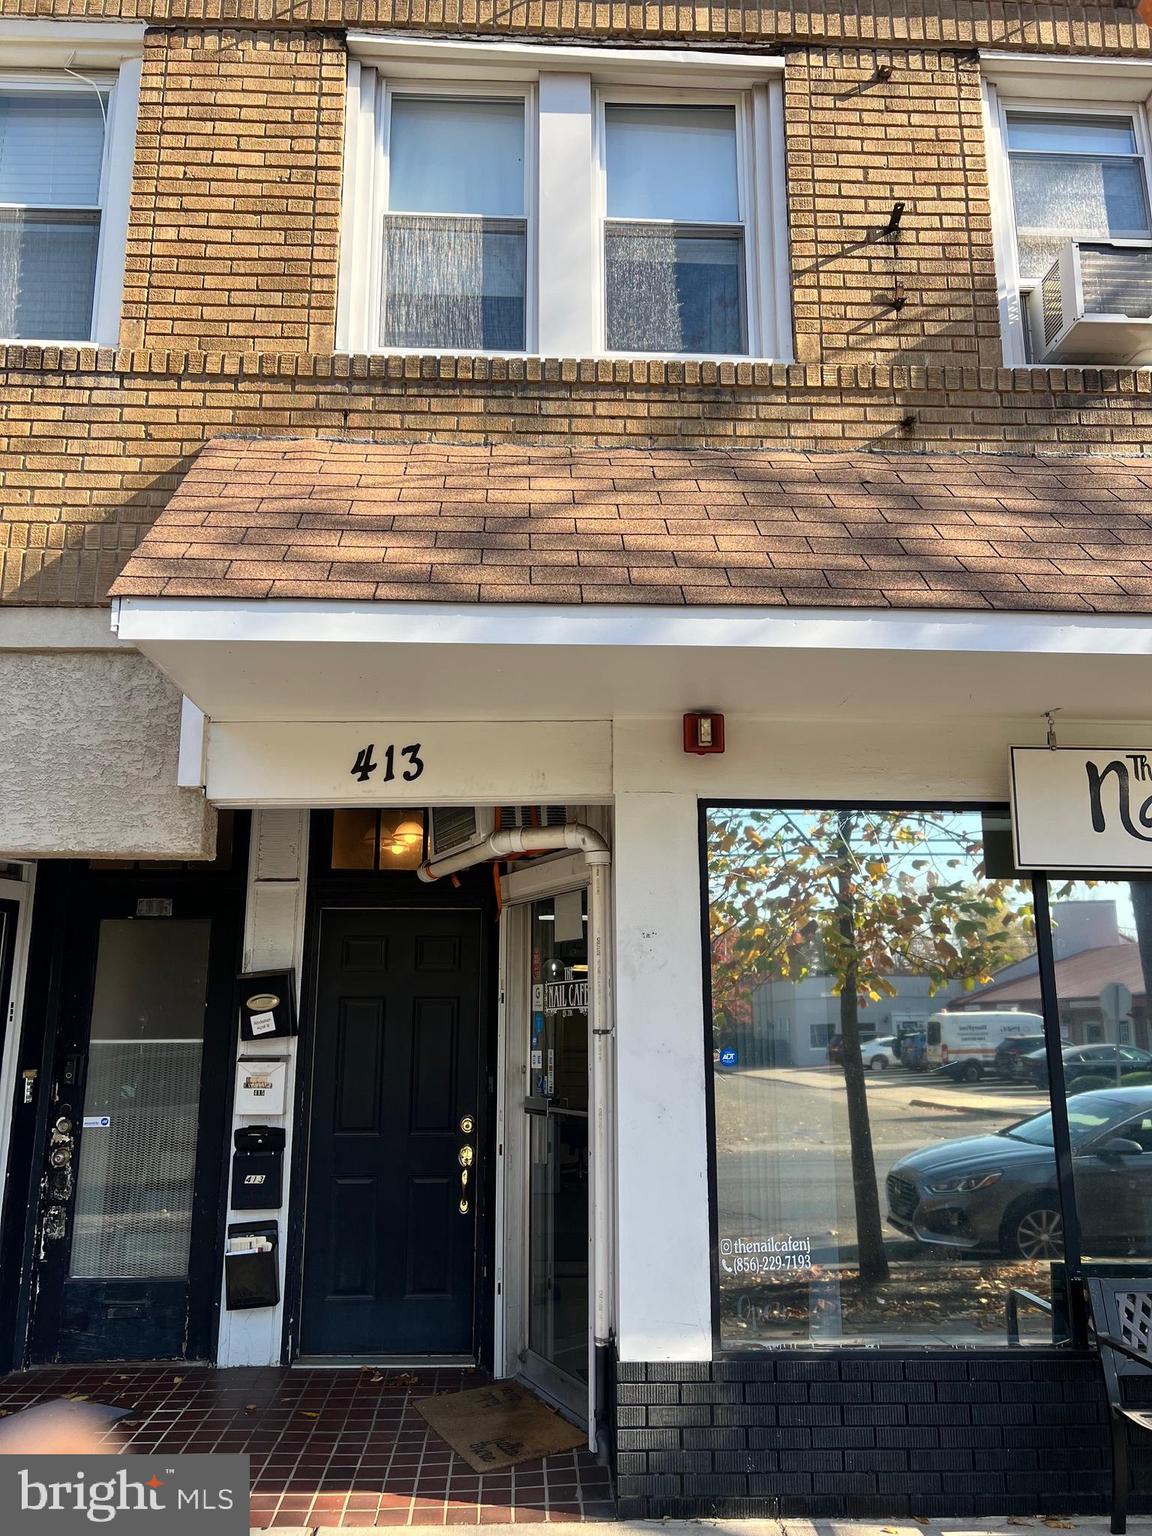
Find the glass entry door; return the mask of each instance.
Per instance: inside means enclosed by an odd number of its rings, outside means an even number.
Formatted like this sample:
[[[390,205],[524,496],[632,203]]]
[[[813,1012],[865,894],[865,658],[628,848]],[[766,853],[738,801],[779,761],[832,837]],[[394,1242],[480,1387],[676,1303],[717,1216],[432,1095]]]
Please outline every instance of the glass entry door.
[[[549,1395],[583,1419],[587,1413],[589,1340],[589,1099],[587,898],[582,889],[532,903],[530,922],[530,998],[526,1112],[528,1119],[527,1347],[524,1373]]]
[[[218,1288],[217,1250],[227,1074],[234,1026],[230,995],[236,969],[233,888],[225,875],[185,876],[177,872],[134,881],[94,873],[71,880],[61,933],[60,988],[51,1071],[40,1093],[42,1167],[29,1354],[33,1362],[205,1358],[210,1352],[214,1303]]]

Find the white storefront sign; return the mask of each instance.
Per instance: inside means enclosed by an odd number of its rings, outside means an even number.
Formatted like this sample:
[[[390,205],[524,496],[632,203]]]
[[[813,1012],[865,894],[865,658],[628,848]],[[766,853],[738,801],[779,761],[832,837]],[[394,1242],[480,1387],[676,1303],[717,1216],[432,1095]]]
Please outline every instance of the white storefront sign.
[[[207,754],[207,796],[215,804],[249,806],[326,806],[561,802],[575,805],[611,797],[611,728],[607,720],[567,722],[211,722]]]
[[[1124,873],[1152,873],[1152,745],[1096,749],[1033,747],[1011,749],[1011,790],[1015,862],[1021,869]]]

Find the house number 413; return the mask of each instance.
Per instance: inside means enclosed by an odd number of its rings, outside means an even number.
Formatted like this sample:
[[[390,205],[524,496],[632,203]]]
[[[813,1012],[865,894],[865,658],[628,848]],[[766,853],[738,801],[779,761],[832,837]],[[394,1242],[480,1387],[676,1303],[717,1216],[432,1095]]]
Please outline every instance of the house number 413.
[[[359,782],[366,782],[381,765],[374,759],[375,743],[370,743],[359,750],[350,772]],[[404,781],[413,781],[419,778],[424,770],[424,763],[420,756],[420,742],[398,748],[400,758],[408,760],[409,767],[402,769],[401,776]],[[396,777],[396,765],[397,749],[394,744],[389,744],[382,749],[383,782],[393,781]]]

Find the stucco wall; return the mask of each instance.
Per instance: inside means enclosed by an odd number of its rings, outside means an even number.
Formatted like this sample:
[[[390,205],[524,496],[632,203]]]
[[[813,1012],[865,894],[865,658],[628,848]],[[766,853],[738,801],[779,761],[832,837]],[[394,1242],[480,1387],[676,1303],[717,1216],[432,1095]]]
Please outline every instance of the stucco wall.
[[[0,652],[0,857],[56,856],[206,858],[215,850],[215,817],[198,790],[176,788],[181,699],[173,685],[140,655],[126,650],[106,652]]]

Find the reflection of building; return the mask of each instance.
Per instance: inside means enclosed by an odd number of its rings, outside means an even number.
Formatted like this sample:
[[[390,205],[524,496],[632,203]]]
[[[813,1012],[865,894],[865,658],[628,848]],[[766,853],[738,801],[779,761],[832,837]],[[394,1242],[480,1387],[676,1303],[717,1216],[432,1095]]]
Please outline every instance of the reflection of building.
[[[839,999],[832,976],[817,975],[795,982],[774,977],[760,984],[752,994],[751,1023],[742,1042],[742,1061],[748,1065],[787,1065],[806,1066],[826,1064],[828,1040],[839,1031]],[[949,986],[932,993],[927,977],[904,975],[887,978],[896,995],[861,1004],[859,1015],[862,1034],[868,1038],[894,1033],[903,1025],[919,1026],[955,996],[959,986]]]
[[[1145,982],[1138,943],[1120,933],[1115,901],[1106,900],[1061,902],[1053,905],[1055,973],[1062,1031],[1071,1045],[1116,1039],[1116,1021],[1101,998],[1108,988],[1118,983],[1131,994],[1131,1017],[1118,1020],[1120,1040],[1149,1049],[1150,1032]],[[989,985],[965,997],[959,1007],[1040,1012],[1042,1007],[1037,962],[1034,956],[1003,969]]]

